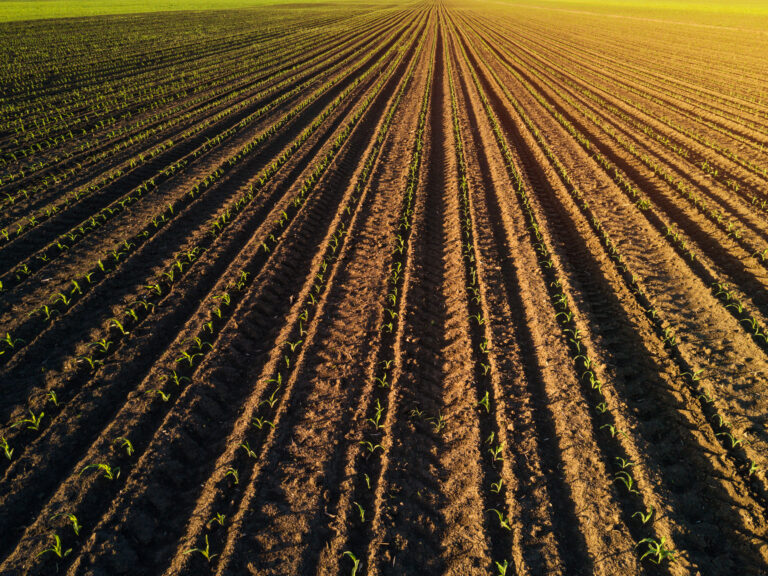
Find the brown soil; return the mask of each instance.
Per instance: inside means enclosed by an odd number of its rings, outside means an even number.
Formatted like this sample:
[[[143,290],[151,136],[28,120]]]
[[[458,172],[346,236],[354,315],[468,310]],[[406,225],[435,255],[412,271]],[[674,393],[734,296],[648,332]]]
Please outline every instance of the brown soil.
[[[57,43],[53,22],[2,24],[9,50],[23,50],[29,70],[0,70],[0,229],[0,428],[0,573],[12,575],[399,574],[768,574],[768,226],[768,105],[763,100],[768,36],[730,29],[556,9],[545,3],[523,7],[468,1],[409,5],[287,5],[227,13],[192,13],[173,23],[170,16],[90,19],[65,26],[73,45]],[[97,58],[86,49],[101,35],[112,41]],[[150,27],[174,26],[179,46]],[[32,46],[24,26],[43,38]]]

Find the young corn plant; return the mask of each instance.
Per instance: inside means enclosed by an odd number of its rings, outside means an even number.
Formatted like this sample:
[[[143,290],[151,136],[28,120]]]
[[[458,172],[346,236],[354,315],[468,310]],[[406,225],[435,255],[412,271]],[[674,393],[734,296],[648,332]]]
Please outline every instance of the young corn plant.
[[[50,536],[53,540],[53,544],[50,548],[46,548],[36,555],[39,557],[48,553],[52,553],[60,559],[67,557],[72,551],[72,548],[64,549],[62,544],[61,539],[55,532]]]
[[[351,571],[351,576],[356,576],[361,563],[361,561],[350,551],[345,551],[342,556],[345,557],[349,557],[353,564]]]
[[[7,440],[4,436],[0,436],[0,447],[3,451],[3,453],[7,460],[11,460],[13,455],[14,449],[11,448]]]
[[[89,470],[95,469],[101,472],[104,478],[108,480],[113,481],[119,478],[120,474],[120,467],[114,467],[106,463],[93,463],[85,466],[81,471],[79,475],[80,477],[84,473]]]
[[[676,561],[675,552],[667,548],[665,544],[665,538],[663,536],[658,540],[651,538],[646,538],[640,541],[636,546],[637,548],[646,543],[647,549],[640,557],[641,561],[648,558],[656,564],[660,564],[665,560],[671,563]]]
[[[127,456],[131,456],[134,454],[135,450],[130,440],[124,437],[120,437],[115,440],[115,444],[118,444],[120,448],[124,449]]]
[[[190,554],[196,553],[201,555],[209,564],[212,559],[216,557],[219,554],[211,554],[209,540],[207,535],[205,535],[205,548],[192,548],[184,552],[185,555]]]
[[[71,525],[74,532],[76,536],[79,536],[82,526],[79,521],[77,517],[73,514],[69,513],[60,513],[56,514],[51,518],[52,520],[60,516],[65,516]]]
[[[11,425],[13,427],[20,427],[26,429],[35,431],[39,431],[40,426],[43,418],[45,414],[42,412],[36,415],[30,408],[29,412],[30,416],[29,417],[18,420]]]
[[[509,518],[505,516],[502,512],[496,509],[489,509],[488,512],[493,512],[496,516],[498,518],[499,524],[501,528],[506,530],[511,531],[511,526],[509,520]]]

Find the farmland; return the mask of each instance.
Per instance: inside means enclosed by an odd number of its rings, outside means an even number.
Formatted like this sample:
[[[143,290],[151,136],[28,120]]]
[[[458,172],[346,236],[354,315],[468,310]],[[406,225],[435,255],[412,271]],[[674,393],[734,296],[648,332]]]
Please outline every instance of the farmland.
[[[757,4],[678,3],[492,2],[473,0],[403,3],[246,4],[240,0],[205,11],[140,13],[140,3],[122,3],[122,15],[96,4],[61,19],[22,20],[0,24],[0,287],[0,575],[220,574],[301,575],[767,574],[768,559],[768,13]],[[37,5],[27,18],[62,15]]]

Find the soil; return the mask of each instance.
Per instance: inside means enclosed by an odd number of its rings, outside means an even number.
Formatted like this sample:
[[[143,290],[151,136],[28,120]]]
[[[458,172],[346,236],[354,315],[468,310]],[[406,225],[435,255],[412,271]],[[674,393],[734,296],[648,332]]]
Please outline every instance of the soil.
[[[5,43],[27,66],[0,70],[0,335],[0,435],[6,447],[0,462],[0,574],[36,575],[531,574],[768,574],[768,251],[768,106],[765,102],[767,36],[656,19],[615,19],[612,15],[468,1],[385,5],[289,4],[240,11],[83,19],[81,23],[1,23]]]

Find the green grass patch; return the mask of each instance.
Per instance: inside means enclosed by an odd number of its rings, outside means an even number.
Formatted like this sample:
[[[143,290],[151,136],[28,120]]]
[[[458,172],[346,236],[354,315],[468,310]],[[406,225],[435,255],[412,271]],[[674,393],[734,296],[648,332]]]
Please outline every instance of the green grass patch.
[[[0,22],[47,19],[145,13],[152,12],[221,10],[273,5],[281,3],[274,0],[77,0],[0,0]],[[328,2],[326,0],[299,0],[296,4],[311,4]]]

